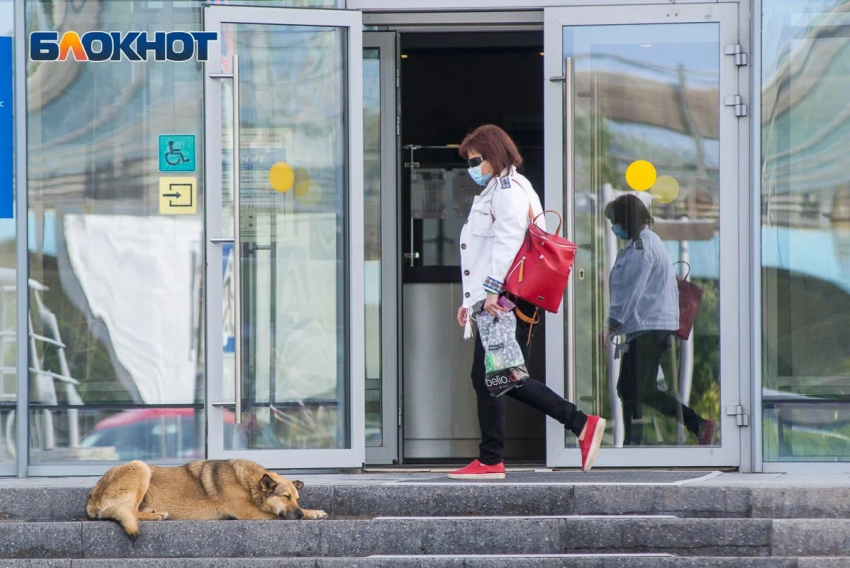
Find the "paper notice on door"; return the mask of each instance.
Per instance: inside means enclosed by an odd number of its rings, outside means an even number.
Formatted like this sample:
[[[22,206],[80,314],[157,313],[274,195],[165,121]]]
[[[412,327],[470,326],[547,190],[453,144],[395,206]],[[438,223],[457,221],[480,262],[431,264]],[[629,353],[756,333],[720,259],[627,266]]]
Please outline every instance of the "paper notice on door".
[[[441,169],[414,169],[411,173],[411,217],[415,219],[444,219],[446,215],[446,188],[445,171]]]
[[[455,218],[464,219],[468,217],[474,197],[483,189],[473,181],[466,169],[453,170],[453,211]]]

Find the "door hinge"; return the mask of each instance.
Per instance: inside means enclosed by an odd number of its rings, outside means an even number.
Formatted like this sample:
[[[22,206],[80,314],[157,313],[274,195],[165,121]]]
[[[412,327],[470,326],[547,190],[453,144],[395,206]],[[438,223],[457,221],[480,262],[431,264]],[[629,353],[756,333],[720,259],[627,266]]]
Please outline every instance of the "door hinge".
[[[745,413],[743,406],[739,405],[726,406],[726,416],[736,416],[736,422],[739,427],[749,427],[749,415]]]
[[[747,116],[748,112],[748,106],[743,103],[743,98],[739,95],[735,95],[731,96],[727,96],[725,99],[725,106],[733,106],[736,117],[743,117]]]
[[[734,56],[736,66],[744,66],[748,65],[748,54],[743,51],[743,47],[739,44],[735,44],[731,45],[725,45],[725,54],[727,55]]]
[[[396,136],[400,136],[400,116],[397,115],[396,120]]]
[[[400,427],[402,426],[402,416],[403,418],[402,408],[400,405],[398,408],[398,422],[397,426]]]

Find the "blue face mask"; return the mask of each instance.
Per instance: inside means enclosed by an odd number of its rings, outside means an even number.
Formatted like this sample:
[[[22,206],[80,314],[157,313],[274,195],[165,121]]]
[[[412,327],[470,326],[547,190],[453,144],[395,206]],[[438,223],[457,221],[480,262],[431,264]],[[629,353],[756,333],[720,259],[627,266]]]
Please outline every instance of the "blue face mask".
[[[611,227],[612,232],[621,240],[628,240],[630,235],[624,230],[618,222]]]
[[[480,165],[468,169],[468,172],[474,182],[481,186],[486,185],[492,177],[492,173],[485,176],[481,170],[481,165]]]

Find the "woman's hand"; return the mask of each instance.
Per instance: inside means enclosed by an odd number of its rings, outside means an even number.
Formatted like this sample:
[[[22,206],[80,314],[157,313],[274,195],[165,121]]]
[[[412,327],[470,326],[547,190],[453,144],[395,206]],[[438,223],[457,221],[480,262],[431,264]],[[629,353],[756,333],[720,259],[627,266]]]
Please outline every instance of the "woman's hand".
[[[457,320],[460,326],[464,327],[466,323],[468,315],[468,309],[462,306],[458,309],[457,316]]]
[[[483,307],[483,309],[495,317],[498,317],[500,313],[504,312],[503,308],[498,305],[499,294],[488,293],[485,301]]]

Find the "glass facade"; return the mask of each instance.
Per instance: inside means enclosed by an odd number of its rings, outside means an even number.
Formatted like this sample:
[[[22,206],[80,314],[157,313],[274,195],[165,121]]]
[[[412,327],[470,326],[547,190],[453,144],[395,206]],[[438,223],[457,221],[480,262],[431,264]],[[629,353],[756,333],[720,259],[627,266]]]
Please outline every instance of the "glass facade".
[[[848,135],[846,90],[850,87],[850,19],[848,2],[832,0],[764,0],[761,33],[762,55],[761,100],[761,202],[762,344],[764,461],[850,461],[850,347],[842,330],[850,304],[850,178],[844,166]]]
[[[14,157],[10,151],[14,129],[12,101],[13,86],[14,28],[14,1],[2,0],[0,4],[0,73],[4,73],[0,80],[0,104],[1,126],[4,130],[0,135],[3,145],[0,151],[0,160],[5,161],[0,169],[4,178],[0,180],[2,185],[0,213],[0,467],[14,464],[17,456],[16,445],[16,410],[18,388],[17,379],[17,332],[16,245],[16,212],[13,206],[16,187],[12,178],[16,173],[13,163]]]
[[[606,445],[621,447],[720,445],[720,436],[704,435],[707,421],[717,421],[720,413],[720,254],[719,213],[720,143],[718,93],[720,89],[719,26],[714,23],[689,23],[685,24],[564,26],[563,33],[564,58],[573,58],[575,73],[575,241],[580,244],[575,263],[576,327],[575,351],[576,396],[585,412],[611,417]],[[703,301],[692,333],[687,341],[672,337],[660,351],[660,366],[649,357],[636,364],[634,352],[619,356],[614,348],[600,349],[598,335],[609,315],[611,276],[621,261],[620,250],[627,245],[613,235],[604,213],[607,205],[628,192],[642,200],[653,219],[651,229],[664,245],[678,275],[703,288]],[[659,282],[634,279],[642,294],[652,295]],[[638,386],[635,369],[647,366],[658,368],[647,381],[645,371]],[[567,444],[576,444],[574,435],[566,433]]]
[[[203,65],[197,62],[117,61],[105,66],[69,61],[26,63],[27,235],[16,235],[16,212],[0,219],[0,472],[8,472],[20,458],[17,449],[18,341],[27,341],[29,450],[25,460],[32,465],[99,464],[136,459],[179,462],[206,455],[204,226],[205,220]],[[845,308],[850,308],[850,179],[843,168],[842,152],[848,135],[845,96],[850,80],[850,2],[839,0],[762,0],[753,41],[761,44],[761,72],[753,98],[760,97],[758,167],[760,215],[760,327],[762,391],[764,462],[850,462],[850,348],[841,333]],[[589,269],[577,290],[577,395],[588,409],[610,416],[616,407],[614,361],[595,347],[594,333],[604,315],[607,269],[617,248],[601,217],[602,202],[629,188],[622,184],[626,168],[638,159],[650,161],[676,182],[676,199],[651,201],[672,258],[689,260],[691,278],[707,291],[691,345],[678,345],[663,362],[657,385],[707,418],[720,418],[719,353],[718,112],[726,111],[717,96],[716,32],[710,23],[688,27],[658,26],[652,42],[627,37],[616,25],[583,42],[580,28],[569,39],[577,57],[577,236],[590,245],[579,253]],[[260,271],[257,259],[242,260],[256,299],[244,307],[257,323],[276,328],[277,337],[249,336],[247,366],[277,376],[248,394],[262,424],[251,439],[227,418],[224,430],[228,448],[333,448],[350,446],[339,417],[347,402],[340,385],[345,372],[345,260],[339,232],[345,205],[335,190],[327,204],[309,202],[320,193],[281,197],[271,218],[282,219],[296,206],[326,214],[327,222],[260,227],[257,248],[277,246],[273,270]],[[381,193],[381,75],[378,49],[363,51],[366,386],[366,445],[383,444],[381,399],[385,377],[381,363]],[[202,0],[24,0],[26,31],[200,31],[202,27]],[[325,108],[339,127],[330,139],[318,124],[303,122],[313,140],[325,139],[332,151],[323,164],[329,186],[338,187],[342,175],[339,133],[344,129],[342,89],[282,84],[273,64],[261,61],[245,68],[251,83],[243,102],[248,123],[253,109],[287,109],[286,93],[319,88],[334,104]],[[186,215],[161,214],[162,145],[178,136],[194,136],[192,152],[184,145],[196,182],[196,210]],[[646,434],[635,446],[696,446],[696,437],[679,424],[680,418],[645,409]],[[306,303],[271,289],[271,280],[288,277],[329,284],[329,293],[302,284],[302,290],[334,298],[311,324]],[[305,66],[339,88],[340,37],[312,28],[313,41],[329,47]],[[17,329],[16,239],[26,239],[28,251],[28,330]],[[276,46],[282,53],[291,34],[270,29],[230,29],[233,41],[244,47]],[[213,0],[212,4],[337,8],[338,0]],[[286,128],[278,116],[269,125],[248,125],[241,138],[262,159],[264,134]],[[0,0],[0,38],[25,49],[25,39],[14,37],[15,1]],[[301,412],[292,423],[278,428],[270,417],[281,396]],[[297,274],[285,269],[287,256],[302,254],[316,262]],[[311,325],[319,342],[286,342]],[[291,381],[271,353],[287,352]],[[611,430],[605,445],[623,445],[622,433]],[[692,224],[688,240],[676,232],[681,222]],[[634,97],[643,90],[650,94],[644,106]],[[321,152],[293,146],[289,154]],[[270,319],[271,306],[289,306]],[[628,104],[617,98],[622,91],[631,94]],[[0,64],[11,76],[12,60]],[[227,289],[228,265],[221,269]]]
[[[59,62],[27,62],[30,318],[30,464],[140,459],[179,460],[205,456],[204,415],[203,227],[204,223],[203,66],[197,62],[111,62],[107,65],[79,63],[72,58]],[[87,0],[79,1],[26,1],[26,30],[115,31],[194,31],[202,29],[201,1]],[[159,183],[165,169],[158,156],[175,136],[194,136],[194,151],[184,145],[186,166],[182,174],[196,177],[196,212],[186,215],[161,215]],[[10,235],[0,251],[0,268],[14,267],[14,227],[1,220],[0,232]],[[332,1],[241,2],[241,5],[335,7]],[[14,393],[14,373],[0,377],[0,405]],[[2,347],[4,372],[9,363],[5,343]]]

